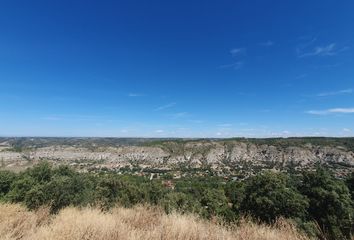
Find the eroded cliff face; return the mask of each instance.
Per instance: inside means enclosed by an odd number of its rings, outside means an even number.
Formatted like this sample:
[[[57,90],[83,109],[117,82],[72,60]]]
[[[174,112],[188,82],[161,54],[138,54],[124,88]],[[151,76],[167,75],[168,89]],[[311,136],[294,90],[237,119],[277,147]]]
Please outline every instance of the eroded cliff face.
[[[344,147],[318,146],[307,144],[300,146],[291,146],[283,147],[264,144],[258,144],[236,141],[201,141],[180,142],[168,141],[150,146],[126,146],[89,148],[60,145],[41,147],[29,149],[18,152],[11,150],[3,144],[0,153],[0,159],[5,166],[9,164],[35,162],[42,160],[48,160],[63,163],[94,161],[98,163],[116,164],[122,166],[137,163],[145,166],[158,167],[171,167],[181,164],[186,164],[193,167],[200,167],[205,165],[214,166],[236,166],[241,163],[262,164],[275,164],[278,166],[286,166],[292,164],[304,167],[318,163],[327,164],[338,164],[349,167],[354,167],[354,153]]]

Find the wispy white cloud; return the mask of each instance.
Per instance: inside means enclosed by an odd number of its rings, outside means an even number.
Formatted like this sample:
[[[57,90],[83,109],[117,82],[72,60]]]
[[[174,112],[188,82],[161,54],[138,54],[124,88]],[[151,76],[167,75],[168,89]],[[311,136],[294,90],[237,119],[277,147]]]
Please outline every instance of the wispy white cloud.
[[[304,51],[305,51],[312,47],[313,45],[317,40],[318,39],[313,37],[307,36],[303,37],[299,37],[300,43],[296,48],[296,52],[298,56],[302,55]]]
[[[228,131],[231,129],[221,129],[221,130],[216,132],[215,135],[215,137],[219,137],[217,138],[221,137],[225,138],[229,137],[233,135],[232,132]]]
[[[257,131],[257,129],[253,128],[242,128],[244,129],[240,129],[240,131],[247,132]]]
[[[259,43],[260,46],[269,47],[273,46],[275,43],[272,41],[269,40],[264,42]]]
[[[154,131],[157,133],[164,133],[164,130],[159,129]]]
[[[316,95],[316,96],[321,97],[331,96],[340,95],[347,94],[351,94],[353,93],[353,89],[342,89],[344,90],[335,91],[327,92],[323,92]]]
[[[184,117],[188,115],[188,112],[177,112],[179,113],[175,113],[168,115],[171,116],[173,118],[180,118]]]
[[[244,62],[242,61],[238,61],[230,64],[222,65],[218,68],[231,68],[237,70],[243,67],[244,66]]]
[[[342,131],[345,132],[351,132],[352,130],[348,128],[343,128]]]
[[[305,57],[318,56],[334,56],[340,53],[341,52],[348,50],[350,48],[346,47],[338,48],[336,44],[337,43],[333,43],[323,46],[317,46],[311,49],[303,49],[303,51],[299,51],[298,53],[298,57],[301,58]]]
[[[62,117],[56,116],[46,116],[41,119],[45,120],[52,121],[57,121],[62,120]]]
[[[337,113],[354,113],[354,108],[333,108],[335,109],[330,109],[330,112]]]
[[[244,57],[246,50],[246,48],[234,48],[230,50],[230,54],[231,54],[233,58],[237,58],[240,59],[241,57],[241,60],[234,61],[233,63],[227,64],[225,64],[218,67],[222,69],[231,68],[237,70],[243,67],[244,65],[244,61],[242,61],[243,56]]]
[[[41,118],[42,120],[55,121],[97,121],[104,120],[108,121],[107,116],[94,115],[90,115],[72,114],[57,114],[55,115],[51,115],[45,116]]]
[[[306,113],[314,115],[321,115],[338,114],[350,114],[354,113],[354,108],[330,108],[332,109],[320,110],[314,110],[306,111]]]
[[[139,93],[138,93],[129,93],[128,96],[131,97],[142,97],[146,95]]]
[[[230,50],[231,55],[234,57],[241,55],[243,55],[246,51],[246,49],[244,48],[234,48]]]
[[[317,69],[315,70],[322,69],[330,69],[338,67],[342,65],[342,63],[333,63],[333,64],[317,65],[312,66],[312,68]]]
[[[171,103],[157,107],[155,110],[155,111],[159,111],[167,109],[175,106],[176,104],[177,103],[173,102]]]
[[[217,124],[218,127],[230,127],[233,125],[229,123],[223,123],[221,124]]]

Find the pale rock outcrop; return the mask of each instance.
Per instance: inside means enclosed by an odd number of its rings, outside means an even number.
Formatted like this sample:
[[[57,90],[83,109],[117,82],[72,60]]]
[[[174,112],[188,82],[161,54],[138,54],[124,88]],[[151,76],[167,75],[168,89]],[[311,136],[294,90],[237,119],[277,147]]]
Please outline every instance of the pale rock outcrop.
[[[214,165],[226,165],[229,163],[234,165],[240,163],[248,162],[260,164],[275,163],[282,165],[286,165],[292,163],[302,166],[312,165],[316,163],[335,163],[344,165],[354,167],[354,153],[342,147],[316,146],[309,144],[301,146],[291,146],[283,147],[264,144],[260,145],[248,142],[234,141],[223,142],[215,141],[193,141],[180,143],[168,142],[160,145],[148,146],[126,146],[89,148],[59,145],[46,147],[41,147],[21,152],[17,152],[11,151],[5,148],[0,151],[0,158],[5,164],[17,161],[37,161],[45,159],[61,162],[88,161],[98,161],[121,165],[128,164],[135,162],[149,166],[164,166],[175,165],[181,163],[189,164],[194,167],[199,167],[205,164]]]

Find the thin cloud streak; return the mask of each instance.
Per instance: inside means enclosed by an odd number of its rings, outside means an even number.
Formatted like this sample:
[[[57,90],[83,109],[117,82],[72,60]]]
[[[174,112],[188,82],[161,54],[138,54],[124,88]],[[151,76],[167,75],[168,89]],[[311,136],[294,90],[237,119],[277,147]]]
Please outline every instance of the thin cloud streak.
[[[314,115],[322,115],[339,114],[350,114],[354,113],[354,108],[331,108],[333,109],[319,110],[314,110],[306,111],[306,113]]]
[[[173,118],[179,118],[186,117],[188,114],[188,112],[177,112],[179,113],[175,113],[168,115],[171,116]]]
[[[351,94],[353,93],[353,89],[346,89],[342,90],[329,92],[326,92],[320,93],[315,96],[319,97],[334,96],[336,95]]]
[[[234,48],[230,50],[231,55],[234,57],[241,55],[243,55],[245,53],[246,49],[244,48]]]
[[[273,46],[275,43],[273,41],[267,40],[269,41],[259,43],[260,46],[269,47]]]
[[[224,69],[231,68],[235,70],[237,70],[243,67],[244,66],[244,62],[242,60],[238,60],[232,63],[219,66],[220,69]],[[233,58],[237,58],[241,57],[243,58],[245,54],[246,50],[246,48],[234,48],[230,50],[230,54],[231,54]]]
[[[164,105],[161,106],[156,108],[154,111],[159,111],[174,107],[176,104],[177,103],[174,102]]]
[[[298,39],[301,40],[302,43],[297,46],[296,48],[296,52],[298,57],[302,55],[304,51],[308,50],[310,47],[311,46],[317,41],[317,38],[307,37],[302,37]]]
[[[336,45],[336,43],[332,43],[325,46],[318,46],[307,52],[303,52],[297,56],[300,58],[315,56],[334,56],[340,53],[349,49],[348,47],[344,47],[339,49],[338,48]]]
[[[136,93],[129,93],[128,96],[131,97],[141,97],[146,96],[144,94]]]
[[[58,121],[63,119],[61,117],[53,116],[45,116],[47,117],[43,117],[42,120],[54,121]]]
[[[244,62],[240,61],[234,63],[223,65],[222,65],[218,68],[224,69],[231,68],[237,70],[242,68],[244,64]]]
[[[218,124],[217,127],[230,127],[233,125],[229,123],[224,123],[222,124]]]

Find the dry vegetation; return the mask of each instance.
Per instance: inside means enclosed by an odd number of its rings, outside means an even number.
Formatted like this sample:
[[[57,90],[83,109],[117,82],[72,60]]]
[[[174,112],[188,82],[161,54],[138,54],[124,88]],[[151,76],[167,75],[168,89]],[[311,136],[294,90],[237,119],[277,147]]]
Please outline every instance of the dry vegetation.
[[[56,215],[50,215],[47,209],[43,208],[36,212],[32,212],[19,205],[13,204],[0,204],[0,238],[3,240],[23,239],[34,240],[65,240],[100,239],[105,240],[122,239],[126,240],[161,239],[179,239],[183,240],[212,239],[238,239],[246,240],[250,239],[254,240],[261,239],[283,240],[308,239],[296,231],[295,227],[284,220],[279,220],[275,226],[258,225],[245,220],[238,226],[232,227],[228,227],[208,221],[201,220],[194,216],[190,215],[171,214],[167,215],[158,209],[154,208],[141,206],[129,209],[118,207],[109,212],[103,212],[94,208],[86,208],[82,209],[74,208],[66,208]]]

